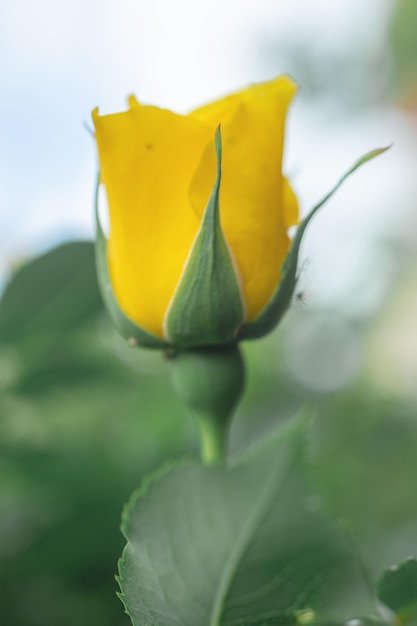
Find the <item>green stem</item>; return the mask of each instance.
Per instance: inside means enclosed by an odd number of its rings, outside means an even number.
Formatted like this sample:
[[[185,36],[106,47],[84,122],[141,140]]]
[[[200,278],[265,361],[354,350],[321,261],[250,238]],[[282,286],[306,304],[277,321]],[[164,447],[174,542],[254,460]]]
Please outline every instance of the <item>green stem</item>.
[[[197,416],[200,432],[201,452],[202,460],[205,465],[210,465],[225,462],[226,458],[227,450],[229,423],[227,419],[223,421],[215,419],[211,416],[203,417]]]

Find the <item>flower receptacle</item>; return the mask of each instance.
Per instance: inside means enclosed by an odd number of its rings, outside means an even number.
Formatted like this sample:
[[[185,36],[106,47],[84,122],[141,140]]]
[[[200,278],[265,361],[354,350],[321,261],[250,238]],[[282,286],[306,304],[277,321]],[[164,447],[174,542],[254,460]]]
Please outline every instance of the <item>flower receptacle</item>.
[[[238,346],[231,344],[226,346],[209,347],[180,351],[176,353],[171,361],[171,372],[172,384],[178,395],[192,416],[196,418],[200,429],[203,459],[207,464],[224,460],[226,451],[228,435],[231,419],[243,392],[245,383],[245,371],[243,359]]]

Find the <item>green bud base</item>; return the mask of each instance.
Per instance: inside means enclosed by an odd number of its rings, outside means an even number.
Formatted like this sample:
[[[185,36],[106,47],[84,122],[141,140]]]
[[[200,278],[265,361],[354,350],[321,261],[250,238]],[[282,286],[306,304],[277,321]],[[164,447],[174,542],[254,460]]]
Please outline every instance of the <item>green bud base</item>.
[[[197,421],[199,426],[203,461],[207,464],[218,463],[224,461],[226,457],[228,436],[231,418],[243,392],[245,381],[245,373],[244,364],[238,345],[221,346],[201,348],[177,352],[171,363],[172,382],[175,390],[189,411]]]

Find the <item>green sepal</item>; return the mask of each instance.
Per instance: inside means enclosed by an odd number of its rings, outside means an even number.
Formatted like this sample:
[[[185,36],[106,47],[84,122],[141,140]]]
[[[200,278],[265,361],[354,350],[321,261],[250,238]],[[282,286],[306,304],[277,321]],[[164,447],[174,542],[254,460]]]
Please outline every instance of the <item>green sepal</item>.
[[[134,347],[138,346],[153,349],[166,349],[170,345],[156,337],[132,321],[121,309],[114,294],[109,272],[107,258],[107,240],[101,226],[98,211],[98,202],[99,180],[96,188],[95,203],[96,241],[95,250],[97,274],[100,291],[106,308],[116,329],[127,340],[130,345]]]
[[[249,339],[257,339],[271,332],[278,324],[289,307],[291,303],[298,277],[297,272],[299,251],[301,243],[307,227],[312,219],[319,210],[332,196],[349,176],[365,163],[386,151],[389,147],[376,149],[366,154],[357,161],[343,176],[334,187],[310,212],[298,227],[292,243],[290,251],[284,261],[282,268],[282,277],[276,291],[271,299],[264,309],[254,321],[247,324],[243,325],[238,334],[238,340]]]
[[[215,137],[215,146],[217,162],[217,171],[216,180],[202,220],[201,227],[197,235],[165,321],[165,330],[171,344],[177,347],[183,348],[223,344],[233,342],[236,331],[242,324],[244,317],[244,309],[237,276],[226,240],[223,233],[220,221],[219,198],[221,179],[221,155],[222,149],[220,129],[218,127]]]

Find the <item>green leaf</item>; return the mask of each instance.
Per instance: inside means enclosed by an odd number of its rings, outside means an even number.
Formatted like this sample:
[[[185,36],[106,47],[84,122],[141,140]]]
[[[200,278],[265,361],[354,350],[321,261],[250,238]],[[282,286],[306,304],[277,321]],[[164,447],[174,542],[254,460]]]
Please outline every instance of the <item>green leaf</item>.
[[[409,558],[399,564],[384,571],[378,583],[378,596],[381,602],[387,606],[397,616],[397,625],[417,624],[417,560],[413,558]]]
[[[181,348],[223,344],[234,341],[235,333],[244,318],[242,298],[234,265],[221,227],[220,218],[219,198],[221,179],[221,162],[222,150],[220,128],[216,130],[215,143],[217,162],[217,177],[203,217],[201,227],[194,243],[182,277],[176,290],[166,318],[167,333],[172,344]]]
[[[84,321],[90,320],[103,309],[97,283],[94,260],[94,245],[86,241],[67,243],[57,247],[20,268],[12,277],[0,301],[0,341],[14,342],[41,334],[64,333],[72,329]]]
[[[332,196],[339,188],[348,177],[364,164],[389,149],[389,146],[384,148],[376,149],[368,153],[359,159],[344,175],[330,192],[315,206],[301,223],[297,230],[290,250],[283,264],[282,271],[282,277],[277,289],[272,298],[261,313],[256,320],[243,326],[240,330],[238,336],[239,340],[260,338],[274,329],[290,306],[293,296],[297,280],[298,257],[301,244],[303,238],[307,227],[312,219],[319,210]]]
[[[123,516],[122,529],[128,542],[119,565],[121,597],[134,625],[173,626],[237,626],[244,624],[280,624],[298,610],[308,610],[320,617],[321,622],[347,620],[354,614],[365,614],[373,609],[372,595],[365,582],[360,564],[350,542],[341,531],[321,510],[309,487],[303,462],[303,429],[292,424],[259,452],[230,467],[204,468],[192,462],[161,473],[146,483],[128,505]]]
[[[238,626],[346,626],[346,623],[330,621],[316,620],[316,615],[312,610],[308,609],[309,610],[293,611],[276,617],[268,618],[263,618],[254,621],[250,619],[241,621]],[[360,625],[359,623],[355,626],[368,626],[368,622],[360,620]],[[377,622],[372,622],[373,626],[376,626]]]
[[[156,337],[132,321],[121,309],[116,299],[110,277],[107,260],[107,240],[101,226],[98,211],[98,201],[99,181],[96,188],[95,210],[96,226],[96,261],[98,281],[102,297],[108,312],[117,330],[130,344],[133,347],[139,346],[154,349],[163,349],[169,347],[167,343]]]

